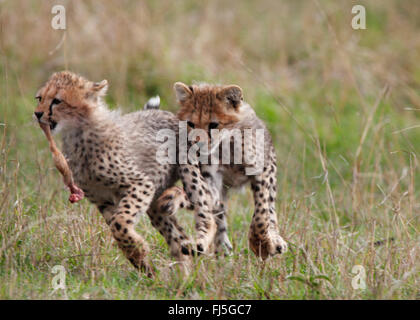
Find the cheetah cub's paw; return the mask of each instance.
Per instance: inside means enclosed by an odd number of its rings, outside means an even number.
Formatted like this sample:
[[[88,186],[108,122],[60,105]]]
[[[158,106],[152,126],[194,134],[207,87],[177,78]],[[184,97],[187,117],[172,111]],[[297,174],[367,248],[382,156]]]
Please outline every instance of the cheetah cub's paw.
[[[287,244],[284,240],[280,235],[274,235],[272,238],[271,242],[270,240],[270,251],[269,249],[270,255],[281,254],[286,252],[288,248]]]
[[[224,253],[225,256],[231,256],[233,251],[233,247],[228,237],[227,233],[220,234],[222,235],[217,236],[216,243],[216,249],[215,251],[216,255],[221,254],[219,253]]]
[[[197,253],[195,249],[195,247],[193,243],[189,240],[184,240],[186,241],[181,242],[181,251],[183,255],[188,256],[195,256]]]
[[[268,233],[264,238],[260,238],[254,235],[250,235],[249,241],[251,249],[255,254],[256,256],[260,257],[264,260],[271,256],[284,253],[287,251],[287,244],[279,234],[273,233]]]

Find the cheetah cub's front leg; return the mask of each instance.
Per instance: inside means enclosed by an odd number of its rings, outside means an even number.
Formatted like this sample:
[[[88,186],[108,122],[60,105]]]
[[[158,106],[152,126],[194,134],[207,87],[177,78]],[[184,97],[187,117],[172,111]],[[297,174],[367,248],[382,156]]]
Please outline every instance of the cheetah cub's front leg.
[[[283,253],[287,251],[287,244],[280,235],[278,231],[278,227],[277,216],[275,210],[276,188],[276,167],[274,161],[271,165],[264,167],[262,174],[254,176],[251,181],[251,186],[254,194],[255,210],[249,232],[249,241],[250,247],[255,254],[265,260],[268,256],[272,256],[278,253]]]

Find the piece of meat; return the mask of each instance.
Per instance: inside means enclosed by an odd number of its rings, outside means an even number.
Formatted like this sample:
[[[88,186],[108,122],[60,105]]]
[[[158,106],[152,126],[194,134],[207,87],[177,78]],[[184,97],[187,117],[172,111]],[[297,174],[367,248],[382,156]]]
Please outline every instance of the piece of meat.
[[[52,137],[49,125],[39,122],[39,124],[45,135],[49,143],[50,150],[52,154],[54,163],[56,167],[60,172],[62,174],[65,185],[69,188],[71,193],[68,200],[72,203],[78,202],[79,200],[83,199],[84,195],[83,191],[74,183],[71,171],[64,156],[57,147]]]

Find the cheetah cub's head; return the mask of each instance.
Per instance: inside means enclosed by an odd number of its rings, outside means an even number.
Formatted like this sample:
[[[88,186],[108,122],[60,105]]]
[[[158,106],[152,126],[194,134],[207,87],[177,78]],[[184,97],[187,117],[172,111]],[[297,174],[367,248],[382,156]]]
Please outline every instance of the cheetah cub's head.
[[[34,113],[38,121],[49,125],[52,131],[55,132],[62,128],[74,127],[85,123],[94,109],[101,105],[101,99],[106,93],[108,85],[106,80],[96,83],[90,81],[80,76],[68,71],[61,71],[53,74],[43,87],[37,93],[35,98],[39,101]]]
[[[174,84],[175,93],[180,106],[177,116],[179,120],[187,121],[188,129],[203,129],[210,137],[210,130],[215,129],[230,129],[234,128],[236,123],[241,119],[246,111],[244,107],[242,90],[239,86],[233,85],[222,86],[202,84],[188,86],[180,82]]]

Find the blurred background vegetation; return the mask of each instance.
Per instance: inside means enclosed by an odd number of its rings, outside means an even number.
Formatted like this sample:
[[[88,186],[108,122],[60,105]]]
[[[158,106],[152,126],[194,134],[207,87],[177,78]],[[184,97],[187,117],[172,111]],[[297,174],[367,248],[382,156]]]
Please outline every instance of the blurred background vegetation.
[[[0,298],[49,298],[50,266],[63,263],[73,272],[69,279],[80,286],[68,295],[77,298],[419,298],[419,225],[420,202],[418,164],[420,141],[420,7],[418,0],[302,1],[247,0],[241,1],[69,1],[1,0],[0,5],[0,246]],[[282,258],[272,259],[266,273],[258,274],[259,263],[247,250],[246,232],[252,211],[249,191],[233,195],[230,204],[230,235],[235,245],[235,257],[228,261],[208,262],[208,273],[196,273],[186,284],[169,277],[172,271],[164,269],[156,282],[138,284],[138,278],[119,256],[98,213],[87,201],[73,207],[67,204],[61,181],[52,164],[46,141],[31,116],[35,107],[34,95],[51,73],[64,69],[75,71],[94,81],[108,79],[110,86],[107,101],[111,109],[120,107],[126,112],[138,110],[150,96],[160,94],[163,109],[177,111],[172,85],[176,80],[188,83],[195,81],[240,85],[244,91],[245,98],[267,124],[273,136],[278,156],[279,176],[278,210],[282,233],[291,244],[291,251]],[[161,267],[172,263],[164,242],[145,219],[138,230],[145,229]],[[352,290],[351,271],[353,264],[362,264],[367,270],[368,290]],[[62,4],[66,7],[67,30],[51,29],[52,5]],[[356,3],[366,7],[366,30],[353,30],[351,9]],[[69,214],[80,217],[77,228],[65,219]],[[104,260],[89,259],[97,250]],[[372,243],[383,240],[384,245],[376,250]],[[45,218],[59,215],[52,226]],[[188,224],[191,214],[185,212],[181,215]],[[91,243],[98,233],[101,241]],[[220,274],[220,262],[227,274]],[[250,280],[245,275],[259,274]]]

